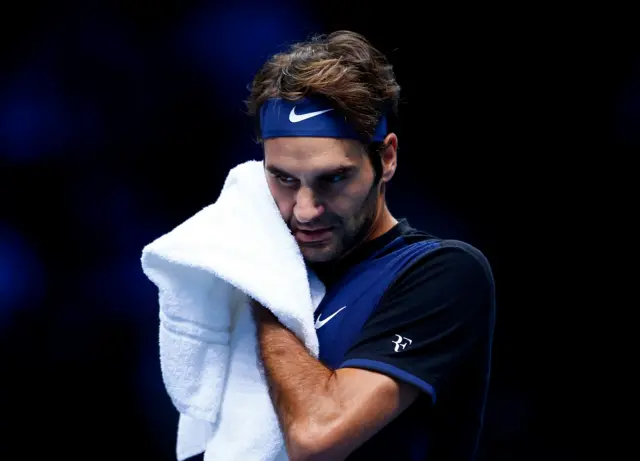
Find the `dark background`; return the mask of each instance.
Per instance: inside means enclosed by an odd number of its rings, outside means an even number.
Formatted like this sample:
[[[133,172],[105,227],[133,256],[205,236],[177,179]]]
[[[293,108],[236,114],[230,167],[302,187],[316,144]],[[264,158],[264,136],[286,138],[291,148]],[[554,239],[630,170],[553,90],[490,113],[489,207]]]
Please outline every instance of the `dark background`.
[[[557,325],[575,307],[540,299],[548,284],[538,268],[545,253],[541,241],[558,230],[556,197],[558,177],[568,189],[575,188],[582,168],[601,168],[604,153],[637,153],[640,146],[640,59],[633,33],[621,16],[610,20],[578,10],[561,15],[556,11],[515,11],[502,8],[344,2],[238,1],[223,5],[202,1],[105,1],[23,2],[0,7],[0,409],[2,459],[40,459],[45,455],[74,459],[174,460],[177,415],[164,390],[159,370],[156,290],[139,269],[142,247],[215,200],[230,167],[261,156],[242,102],[253,74],[268,55],[313,33],[346,28],[362,33],[391,58],[402,88],[399,170],[388,191],[392,213],[441,236],[467,240],[487,254],[495,272],[498,300],[493,376],[480,460],[571,459],[577,447],[570,443],[562,450],[551,444],[562,442],[574,408],[570,398],[548,412],[551,393],[565,400],[571,388],[556,373],[564,341]]]

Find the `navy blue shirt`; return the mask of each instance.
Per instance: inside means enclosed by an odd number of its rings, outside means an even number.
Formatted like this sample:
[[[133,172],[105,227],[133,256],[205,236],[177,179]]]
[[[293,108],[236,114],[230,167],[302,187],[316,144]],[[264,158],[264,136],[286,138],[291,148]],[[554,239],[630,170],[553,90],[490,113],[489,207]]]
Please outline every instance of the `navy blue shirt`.
[[[412,405],[348,457],[348,461],[380,460],[409,461],[470,460],[474,457],[481,428],[489,379],[490,361],[495,311],[493,279],[489,265],[480,251],[463,242],[440,239],[410,227],[406,221],[402,221],[383,236],[365,244],[338,264],[318,265],[313,268],[327,287],[327,294],[316,311],[316,327],[320,344],[320,360],[332,369],[351,367],[371,370],[414,385],[423,392]]]

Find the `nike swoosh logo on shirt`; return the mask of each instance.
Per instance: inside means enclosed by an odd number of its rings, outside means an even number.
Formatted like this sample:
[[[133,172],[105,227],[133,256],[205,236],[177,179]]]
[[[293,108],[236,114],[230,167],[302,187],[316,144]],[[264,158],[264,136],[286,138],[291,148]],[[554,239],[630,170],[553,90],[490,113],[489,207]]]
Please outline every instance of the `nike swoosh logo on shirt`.
[[[304,114],[295,114],[295,106],[291,111],[289,115],[289,121],[292,123],[297,123],[314,117],[333,110],[332,108],[324,110],[312,112]]]
[[[322,314],[319,315],[315,323],[315,329],[319,329],[327,323],[335,316],[341,311],[347,307],[348,306],[344,306],[325,319],[324,320],[320,320],[320,318]]]

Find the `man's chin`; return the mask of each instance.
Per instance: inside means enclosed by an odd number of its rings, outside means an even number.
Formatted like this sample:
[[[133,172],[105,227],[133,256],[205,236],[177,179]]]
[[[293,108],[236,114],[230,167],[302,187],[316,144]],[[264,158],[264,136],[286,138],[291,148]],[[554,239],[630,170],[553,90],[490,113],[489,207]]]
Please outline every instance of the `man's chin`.
[[[304,260],[309,263],[321,263],[328,262],[335,259],[338,252],[335,244],[327,242],[323,244],[317,244],[313,245],[307,244],[300,244],[299,246]]]

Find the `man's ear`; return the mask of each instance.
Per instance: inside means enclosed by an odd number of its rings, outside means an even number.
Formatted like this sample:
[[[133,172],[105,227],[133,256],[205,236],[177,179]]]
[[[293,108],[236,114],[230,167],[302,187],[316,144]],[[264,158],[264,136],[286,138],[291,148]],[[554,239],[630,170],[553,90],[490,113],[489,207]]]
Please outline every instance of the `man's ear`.
[[[386,146],[380,153],[382,165],[382,169],[381,182],[389,182],[394,175],[397,167],[397,159],[398,137],[393,133],[389,133],[383,142]]]

